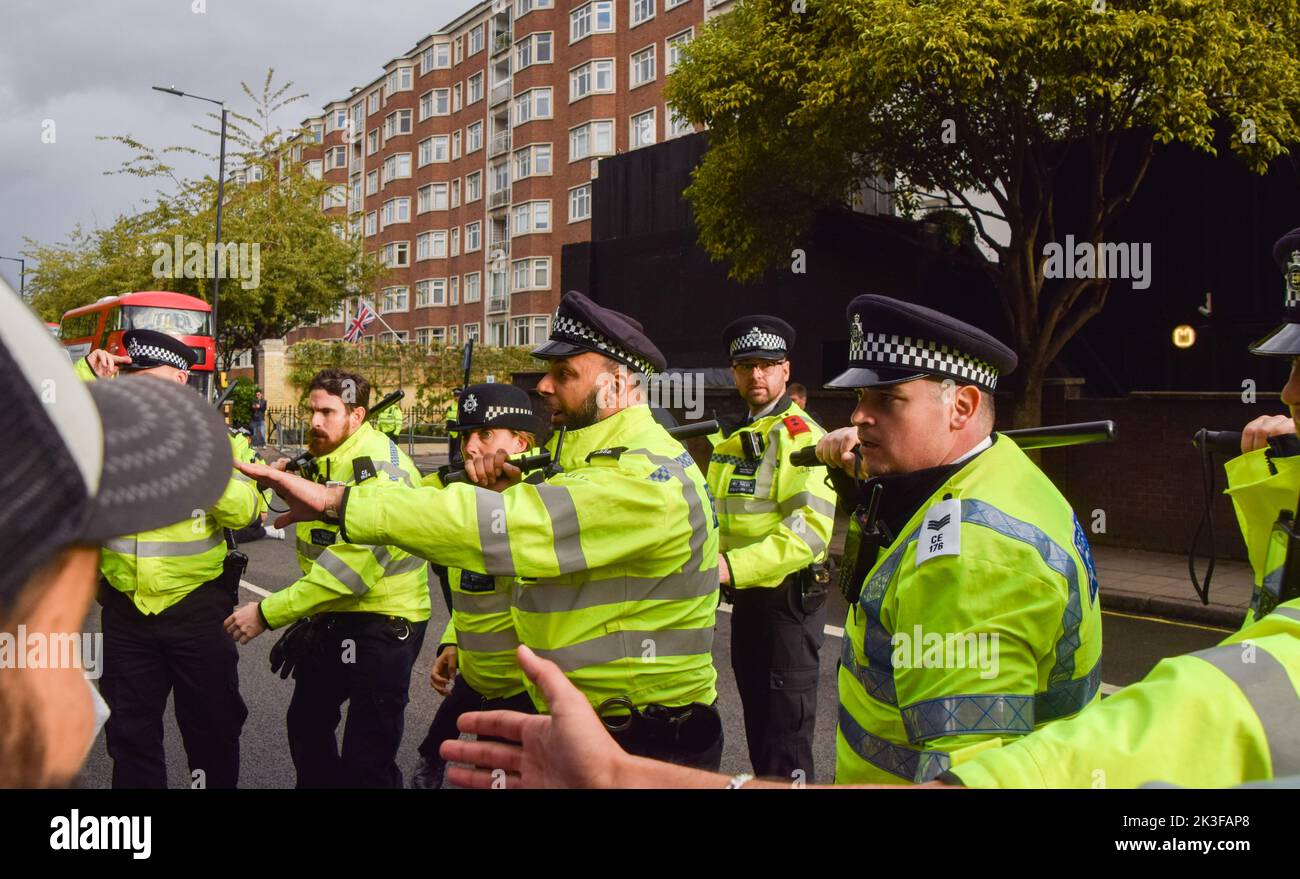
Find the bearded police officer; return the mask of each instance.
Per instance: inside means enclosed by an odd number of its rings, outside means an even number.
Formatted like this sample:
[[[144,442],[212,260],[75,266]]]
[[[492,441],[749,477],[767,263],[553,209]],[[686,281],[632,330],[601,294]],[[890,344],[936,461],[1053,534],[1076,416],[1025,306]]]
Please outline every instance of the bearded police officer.
[[[570,291],[556,310],[550,340],[533,352],[551,363],[537,389],[553,410],[553,426],[567,428],[562,447],[552,438],[559,471],[540,484],[518,483],[499,493],[487,489],[503,474],[513,482],[521,476],[501,452],[466,463],[477,487],[463,484],[380,493],[367,486],[331,489],[249,464],[244,471],[272,483],[292,507],[285,520],[337,517],[347,540],[391,544],[458,568],[517,578],[513,617],[521,641],[558,662],[628,751],[689,765],[717,767],[721,760],[722,728],[716,707],[716,676],[711,655],[718,585],[717,528],[704,479],[683,447],[656,423],[646,403],[642,377],[665,369],[665,360],[636,321]],[[529,686],[536,706],[546,708],[539,691]]]
[[[1300,227],[1284,235],[1274,244],[1273,255],[1283,273],[1285,284],[1284,323],[1249,348],[1256,355],[1291,359],[1291,375],[1281,394],[1282,402],[1291,409],[1291,416],[1261,416],[1243,428],[1240,456],[1225,463],[1228,481],[1227,492],[1233,502],[1254,574],[1254,591],[1244,624],[1248,625],[1278,602],[1286,551],[1282,532],[1273,529],[1281,511],[1295,512],[1300,490],[1300,442],[1293,419],[1300,404]]]
[[[225,569],[226,545],[222,528],[241,529],[256,521],[266,504],[254,484],[242,474],[234,472],[216,505],[172,525],[106,541],[102,550],[99,600],[103,607],[104,670],[100,689],[112,712],[107,724],[107,747],[113,759],[113,787],[166,787],[162,716],[171,693],[194,787],[235,788],[239,769],[239,736],[248,712],[239,692],[238,652],[221,631],[221,623],[238,599],[238,571]],[[185,385],[197,358],[193,349],[173,337],[153,330],[131,330],[123,334],[123,356],[96,350],[85,361],[101,379],[123,374]],[[233,462],[234,442],[223,448]],[[183,469],[174,474],[179,479],[187,478]],[[144,493],[136,502],[149,503]]]
[[[514,652],[519,642],[511,610],[512,578],[453,568],[443,572],[450,595],[451,617],[439,642],[437,658],[431,673],[431,684],[444,698],[418,751],[421,757],[410,781],[413,788],[440,788],[446,764],[438,754],[442,742],[458,736],[457,720],[466,711],[505,709],[533,713],[533,706]],[[533,449],[542,422],[533,412],[527,391],[512,385],[492,383],[468,386],[461,395],[460,415],[452,429],[460,436],[462,453],[466,459],[477,459],[503,450],[512,457]],[[449,464],[425,477],[421,484],[442,488]]]
[[[788,355],[796,334],[786,321],[767,315],[750,315],[736,320],[724,330],[723,337],[738,392],[747,404],[747,415],[720,420],[720,431],[714,437],[707,480],[717,505],[721,551],[719,570],[723,593],[733,604],[731,660],[744,710],[746,738],[752,767],[760,776],[814,778],[813,748],[819,668],[818,653],[824,638],[828,573],[823,565],[834,524],[835,494],[826,482],[824,469],[791,466],[789,453],[815,444],[825,434],[785,392],[790,369]]]
[[[294,668],[296,682],[287,717],[288,736],[299,787],[402,787],[402,778],[395,761],[402,737],[411,674],[431,614],[426,561],[395,546],[357,544],[340,538],[337,522],[301,522],[297,529],[297,552],[302,578],[259,602],[245,604],[224,622],[231,637],[244,644],[264,631],[304,621],[286,633],[272,659],[284,661],[282,677]],[[365,421],[371,386],[363,376],[329,368],[316,374],[309,384],[311,470],[322,485],[365,485],[384,498],[414,484],[419,475],[413,463],[394,443]],[[342,702],[349,702],[341,752],[336,736]]]
[[[1097,580],[1084,530],[1062,495],[1014,443],[993,433],[993,392],[1000,377],[1015,368],[1015,353],[983,331],[930,309],[882,296],[864,295],[850,302],[850,367],[827,386],[858,391],[851,427],[831,432],[818,443],[818,457],[851,473],[871,475],[858,496],[873,499],[874,516],[855,512],[862,548],[854,559],[846,556],[850,605],[839,672],[839,719],[836,778],[840,783],[926,781],[948,768],[949,753],[983,738],[1025,735],[1044,723],[1077,713],[1099,697],[1101,630]]]

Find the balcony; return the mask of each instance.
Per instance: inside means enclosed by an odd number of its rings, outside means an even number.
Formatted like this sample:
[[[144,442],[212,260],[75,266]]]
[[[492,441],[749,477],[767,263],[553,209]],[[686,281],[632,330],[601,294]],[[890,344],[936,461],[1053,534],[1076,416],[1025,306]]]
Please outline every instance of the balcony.
[[[509,151],[511,147],[511,132],[507,130],[493,134],[489,144],[489,157],[494,157]]]
[[[504,188],[490,193],[488,201],[489,209],[496,209],[508,206],[510,202],[511,190],[509,186]]]
[[[508,296],[504,294],[493,294],[488,297],[487,312],[489,314],[503,313],[508,311]]]
[[[508,50],[512,43],[510,31],[501,31],[496,34],[493,39],[492,50],[492,55],[496,56]]]
[[[511,82],[507,81],[495,86],[491,89],[489,96],[489,106],[494,107],[508,100],[511,95]]]

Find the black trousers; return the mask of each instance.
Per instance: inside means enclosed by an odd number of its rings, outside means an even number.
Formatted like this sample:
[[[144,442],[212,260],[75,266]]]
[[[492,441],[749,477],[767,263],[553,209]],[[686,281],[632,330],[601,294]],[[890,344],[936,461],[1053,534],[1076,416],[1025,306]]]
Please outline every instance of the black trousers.
[[[296,669],[296,684],[287,715],[287,728],[290,750],[297,773],[297,788],[400,788],[404,785],[395,760],[403,733],[411,672],[424,639],[427,621],[412,623],[376,614],[357,612],[318,615],[314,623],[317,628],[312,655]],[[341,751],[336,733],[344,700],[349,704]]]
[[[677,724],[632,723],[626,730],[608,730],[617,743],[629,754],[670,762],[679,765],[716,772],[720,769],[724,743],[723,729],[716,704],[695,703],[691,705],[667,710],[676,716],[689,712],[690,719]],[[648,712],[655,709],[641,709]]]
[[[100,682],[101,693],[112,711],[106,725],[107,749],[113,760],[112,784],[114,788],[165,788],[167,784],[163,727],[163,715],[169,693],[174,697],[175,714],[185,747],[192,784],[213,788],[236,788],[239,770],[239,736],[248,711],[239,691],[238,647],[221,626],[235,605],[230,593],[214,581],[197,587],[176,604],[155,615],[142,614],[128,597],[101,580],[99,593],[104,641],[104,672]]]
[[[445,741],[458,738],[459,734],[457,723],[462,714],[473,711],[510,710],[530,714],[536,714],[535,706],[526,691],[501,699],[490,699],[483,696],[471,687],[461,674],[457,674],[451,692],[441,703],[433,719],[426,736],[418,748],[419,754],[431,763],[444,763],[439,754],[440,745]],[[495,740],[484,736],[483,741]]]
[[[825,638],[826,602],[809,614],[800,605],[798,575],[792,575],[775,588],[758,587],[737,589],[732,622],[732,665],[742,702],[749,755],[755,775],[790,780],[799,769],[808,783],[815,780],[813,750],[819,668],[818,652]]]

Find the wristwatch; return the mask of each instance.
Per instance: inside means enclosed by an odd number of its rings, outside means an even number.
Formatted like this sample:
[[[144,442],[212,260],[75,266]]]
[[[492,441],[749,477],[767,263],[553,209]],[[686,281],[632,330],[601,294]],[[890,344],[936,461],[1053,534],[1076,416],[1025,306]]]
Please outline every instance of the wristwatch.
[[[330,491],[325,508],[323,511],[323,517],[326,522],[333,524],[339,524],[339,511],[338,507],[334,505],[334,493]],[[345,487],[346,483],[335,481],[326,482],[326,488],[331,489],[335,487]],[[343,496],[340,493],[339,498]]]

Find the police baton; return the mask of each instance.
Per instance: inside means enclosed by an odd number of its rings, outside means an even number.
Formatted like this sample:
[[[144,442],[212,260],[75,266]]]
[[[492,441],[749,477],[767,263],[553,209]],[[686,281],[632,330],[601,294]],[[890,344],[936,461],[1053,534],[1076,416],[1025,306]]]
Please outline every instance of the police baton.
[[[378,402],[370,411],[367,415],[367,420],[373,418],[377,415],[403,399],[405,395],[403,389],[397,389],[387,395]]]
[[[719,426],[717,420],[712,419],[704,421],[691,423],[666,429],[667,433],[675,439],[681,440],[710,435],[718,430]],[[507,461],[525,473],[546,468],[552,464],[552,453],[544,449],[536,453]],[[444,484],[464,483],[469,481],[465,469],[452,469],[441,477]],[[556,442],[557,456],[563,444],[563,430]]]
[[[1097,421],[1016,429],[999,432],[1022,449],[1038,449],[1113,442],[1117,437],[1117,428],[1113,420]],[[811,467],[825,465],[817,458],[815,446],[809,446],[791,453],[789,457],[790,463],[796,466]]]

